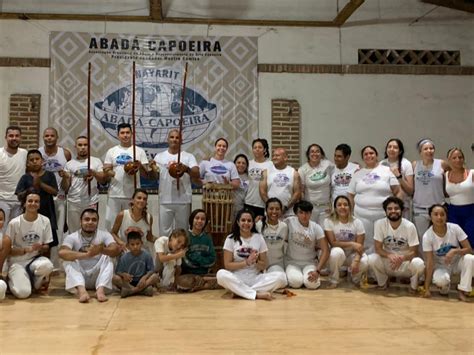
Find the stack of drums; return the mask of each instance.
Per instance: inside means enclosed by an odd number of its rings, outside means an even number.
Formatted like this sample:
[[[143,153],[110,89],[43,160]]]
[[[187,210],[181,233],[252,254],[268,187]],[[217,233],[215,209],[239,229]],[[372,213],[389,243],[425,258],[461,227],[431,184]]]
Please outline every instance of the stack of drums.
[[[233,221],[233,190],[231,185],[227,184],[218,184],[208,183],[203,188],[203,196],[202,200],[203,208],[206,212],[209,222],[208,227],[213,239],[214,246],[216,251],[216,262],[211,271],[215,273],[218,270],[224,267],[223,262],[223,247],[226,237],[230,234]]]

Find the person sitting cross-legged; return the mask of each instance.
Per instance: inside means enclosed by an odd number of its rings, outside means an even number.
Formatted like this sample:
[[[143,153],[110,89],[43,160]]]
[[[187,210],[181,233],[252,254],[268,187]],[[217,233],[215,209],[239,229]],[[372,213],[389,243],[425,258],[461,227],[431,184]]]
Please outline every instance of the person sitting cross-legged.
[[[86,289],[95,289],[98,302],[104,302],[108,300],[105,294],[106,289],[112,290],[113,264],[111,257],[117,256],[120,251],[112,236],[108,231],[98,230],[99,215],[97,211],[93,209],[85,209],[81,215],[81,229],[65,237],[62,245],[59,251],[59,256],[65,261],[64,266],[66,277],[66,291],[73,293],[77,293],[81,303],[86,303],[91,299]]]
[[[152,297],[154,293],[153,286],[159,282],[159,276],[154,271],[154,264],[153,259],[149,253],[143,249],[143,243],[141,234],[137,231],[132,230],[127,235],[127,252],[121,255],[118,261],[116,269],[116,273],[113,277],[113,284],[121,290],[121,297],[124,298],[133,295],[141,294]]]

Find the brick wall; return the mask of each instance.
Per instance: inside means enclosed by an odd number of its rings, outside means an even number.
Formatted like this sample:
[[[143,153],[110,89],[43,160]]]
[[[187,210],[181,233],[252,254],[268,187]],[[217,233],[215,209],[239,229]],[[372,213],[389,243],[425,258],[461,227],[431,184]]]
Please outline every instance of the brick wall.
[[[37,148],[39,145],[40,110],[40,102],[41,94],[13,94],[10,96],[9,119],[9,125],[16,125],[22,128],[22,140],[21,147],[27,149]]]
[[[301,119],[299,102],[295,100],[283,99],[273,99],[272,104],[272,149],[280,147],[285,148],[288,154],[288,164],[297,169],[300,165],[300,141],[301,143],[300,135]]]

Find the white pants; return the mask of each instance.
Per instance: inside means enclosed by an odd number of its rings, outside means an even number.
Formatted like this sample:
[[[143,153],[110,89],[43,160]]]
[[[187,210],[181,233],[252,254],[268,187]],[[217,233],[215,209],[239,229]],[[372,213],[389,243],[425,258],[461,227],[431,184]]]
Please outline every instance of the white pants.
[[[315,289],[319,288],[321,283],[319,278],[315,281],[308,281],[308,275],[309,273],[316,270],[316,266],[313,264],[309,264],[303,267],[292,265],[288,265],[286,268],[286,273],[288,284],[292,288],[300,288],[304,285],[307,289]]]
[[[80,222],[80,216],[83,210],[90,208],[97,210],[97,204],[84,205],[80,204],[73,203],[69,201],[68,200],[67,207],[67,218],[68,232],[71,233],[78,231],[81,227]]]
[[[273,265],[268,268],[267,267],[266,273],[275,273],[273,272],[279,273],[283,273],[285,280],[285,285],[281,287],[285,287],[289,284],[288,283],[285,270],[282,266],[278,265]]]
[[[4,209],[5,215],[5,219],[3,227],[0,231],[0,232],[4,232],[5,231],[9,221],[14,218],[22,214],[22,210],[21,203],[18,201],[7,201],[4,200],[0,201],[0,208]]]
[[[53,270],[53,264],[47,257],[39,257],[30,264],[29,269],[34,274],[33,285],[31,283],[30,278],[27,272],[26,267],[20,264],[16,263],[10,266],[8,273],[9,283],[10,290],[14,296],[20,299],[26,298],[30,296],[32,292],[32,285],[34,289],[39,289],[43,283],[45,279],[47,279]]]
[[[72,294],[76,292],[75,288],[78,286],[83,286],[87,289],[95,289],[102,287],[112,290],[112,279],[114,270],[112,261],[110,257],[105,255],[101,255],[100,259],[94,267],[88,270],[84,270],[78,261],[64,262],[64,267],[66,275],[65,289]]]
[[[2,300],[6,297],[5,296],[7,288],[7,284],[4,282],[6,281],[0,280],[0,300]]]
[[[339,274],[342,266],[350,266],[356,254],[355,251],[346,257],[345,253],[343,249],[339,247],[332,247],[330,253],[328,263],[330,270],[330,282],[337,284],[339,281]],[[359,268],[359,272],[355,274],[351,272],[351,278],[353,283],[359,284],[361,279],[362,274],[366,273],[368,268],[368,256],[364,253],[360,259]]]
[[[437,287],[441,288],[441,293],[445,294],[449,292],[451,280],[451,273],[460,273],[460,282],[458,285],[458,289],[462,291],[470,293],[472,290],[472,277],[474,273],[474,255],[468,254],[460,258],[457,264],[451,272],[446,268],[441,267],[434,269],[432,281]]]
[[[416,227],[418,235],[420,240],[420,244],[422,244],[422,237],[426,231],[427,231],[430,226],[430,218],[428,213],[428,209],[414,207],[414,210],[413,221]]]
[[[387,283],[389,276],[402,277],[410,277],[410,285],[413,290],[417,289],[419,281],[419,277],[423,274],[425,267],[423,260],[417,256],[410,261],[404,261],[397,270],[393,270],[390,265],[390,260],[375,253],[370,255],[369,256],[369,267],[373,270],[379,286],[383,286]]]
[[[163,264],[163,269],[160,283],[161,287],[167,287],[173,284],[175,280],[175,263],[168,263],[168,262]]]
[[[169,236],[174,228],[181,228],[185,230],[189,230],[189,217],[191,208],[190,204],[160,204],[159,213],[159,222],[160,236]]]
[[[355,207],[354,213],[355,217],[359,218],[363,224],[365,230],[365,234],[364,247],[366,253],[369,254],[374,253],[374,225],[375,221],[385,217],[385,214],[383,210],[379,211],[370,211],[363,209]]]
[[[221,268],[216,275],[217,281],[219,285],[237,295],[246,299],[252,300],[256,299],[257,292],[271,292],[275,290],[286,286],[286,278],[284,273],[280,272],[274,272],[254,275],[246,277],[242,277],[242,275],[236,274],[230,271]]]
[[[130,207],[130,203],[131,199],[130,198],[126,198],[108,197],[106,209],[106,229],[110,231],[112,228],[115,221],[115,219],[119,212]]]
[[[327,205],[321,205],[319,206],[313,205],[313,208],[311,216],[311,220],[315,222],[322,227],[324,226],[324,220],[329,217],[329,214],[325,211],[330,208],[330,204],[329,201]]]

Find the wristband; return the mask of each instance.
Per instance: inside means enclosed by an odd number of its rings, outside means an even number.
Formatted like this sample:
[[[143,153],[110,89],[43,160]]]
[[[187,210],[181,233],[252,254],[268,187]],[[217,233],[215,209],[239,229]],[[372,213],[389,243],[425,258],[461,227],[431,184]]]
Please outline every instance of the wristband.
[[[400,175],[395,177],[398,179],[401,179],[402,177],[402,175]]]

